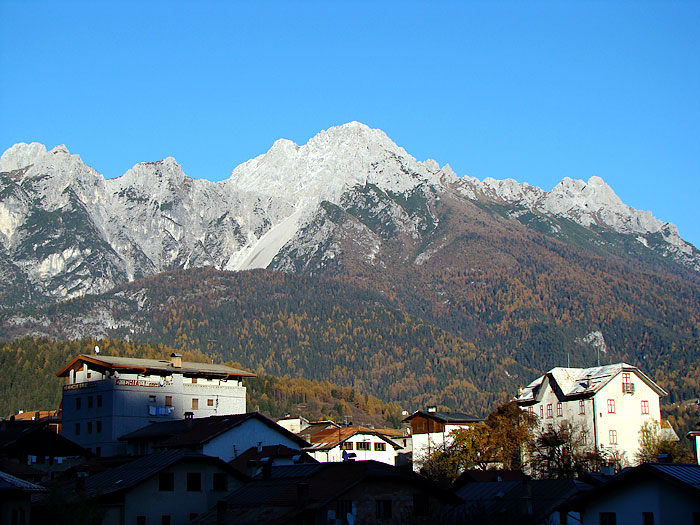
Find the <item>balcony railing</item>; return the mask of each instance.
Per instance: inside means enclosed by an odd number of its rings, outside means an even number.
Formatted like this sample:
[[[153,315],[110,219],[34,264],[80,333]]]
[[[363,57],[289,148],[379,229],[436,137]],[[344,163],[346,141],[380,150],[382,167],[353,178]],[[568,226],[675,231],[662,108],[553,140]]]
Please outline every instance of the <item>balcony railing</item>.
[[[634,383],[622,383],[622,392],[625,393],[634,394],[635,390],[635,386]]]

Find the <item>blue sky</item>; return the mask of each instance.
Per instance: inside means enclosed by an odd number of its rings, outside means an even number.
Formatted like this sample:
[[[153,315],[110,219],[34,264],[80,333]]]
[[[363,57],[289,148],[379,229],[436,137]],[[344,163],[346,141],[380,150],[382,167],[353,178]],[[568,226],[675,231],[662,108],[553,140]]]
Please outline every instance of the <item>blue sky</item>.
[[[700,1],[469,2],[294,2],[170,1],[54,2],[0,0],[0,151],[19,141],[39,141],[50,147],[62,143],[106,177],[118,176],[136,163],[174,156],[190,177],[222,180],[236,165],[266,151],[278,137],[302,144],[323,128],[355,120],[380,129],[419,160],[431,158],[450,164],[459,175],[517,179],[549,190],[565,176],[587,180],[592,175],[602,176],[626,203],[677,225],[683,238],[700,247]]]

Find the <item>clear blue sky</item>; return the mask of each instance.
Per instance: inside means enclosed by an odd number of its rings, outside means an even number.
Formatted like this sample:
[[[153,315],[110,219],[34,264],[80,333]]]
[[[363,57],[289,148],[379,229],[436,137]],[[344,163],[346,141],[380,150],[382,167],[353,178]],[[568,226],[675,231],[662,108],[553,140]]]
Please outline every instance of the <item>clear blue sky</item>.
[[[592,175],[602,176],[626,203],[677,225],[683,238],[700,247],[700,1],[661,1],[395,2],[71,1],[0,0],[0,151],[19,141],[39,141],[50,147],[62,143],[107,177],[118,176],[136,163],[174,156],[192,178],[225,179],[236,165],[267,150],[278,137],[302,144],[323,128],[355,120],[380,128],[419,160],[430,158],[451,165],[459,175],[517,179],[549,190],[565,176],[587,180]]]

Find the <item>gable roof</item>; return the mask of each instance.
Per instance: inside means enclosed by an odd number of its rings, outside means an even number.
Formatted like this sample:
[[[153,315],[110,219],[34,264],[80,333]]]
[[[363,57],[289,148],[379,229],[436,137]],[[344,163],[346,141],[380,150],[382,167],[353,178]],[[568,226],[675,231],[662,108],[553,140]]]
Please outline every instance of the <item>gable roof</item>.
[[[322,430],[310,436],[311,447],[309,447],[305,450],[312,451],[329,450],[337,446],[341,443],[357,435],[369,435],[377,437],[389,444],[395,449],[403,448],[380,431],[358,426],[354,427],[349,427],[328,429]]]
[[[570,503],[569,508],[579,508],[598,497],[605,497],[612,494],[617,489],[632,488],[631,483],[648,479],[654,479],[664,482],[664,485],[670,485],[687,493],[700,500],[700,465],[692,464],[645,463],[635,467],[628,467],[591,491],[577,498]]]
[[[434,420],[444,424],[459,424],[478,423],[484,420],[475,416],[462,413],[442,412],[431,412],[419,410],[402,420],[405,422],[410,422],[413,418],[422,417]]]
[[[16,477],[4,472],[0,471],[0,494],[11,492],[46,492],[45,488],[41,486]]]
[[[91,452],[63,436],[52,431],[47,428],[47,421],[17,420],[2,420],[0,424],[0,453],[7,456],[15,454],[25,454],[54,457],[69,457],[73,456],[90,457],[94,456]]]
[[[138,440],[158,440],[158,447],[169,448],[175,448],[200,445],[208,442],[220,435],[250,420],[257,420],[286,437],[301,447],[307,447],[309,443],[305,440],[257,412],[248,412],[250,413],[216,416],[211,416],[204,418],[185,419],[157,422],[122,436],[118,439],[123,441]]]
[[[523,389],[516,398],[517,402],[521,404],[533,403],[540,399],[546,385],[549,384],[552,389],[565,398],[585,398],[593,396],[611,381],[614,377],[623,372],[633,372],[646,384],[661,397],[667,395],[666,391],[659,386],[635,366],[623,362],[609,365],[586,368],[574,368],[556,367],[536,379]]]
[[[291,448],[284,445],[279,444],[277,445],[269,445],[263,446],[261,451],[256,447],[252,447],[247,450],[233,459],[229,461],[229,465],[241,472],[246,473],[249,462],[252,461],[259,462],[264,459],[281,459],[279,458],[291,459],[297,457],[304,463],[318,463],[318,461],[307,453],[298,449]]]
[[[214,457],[183,450],[163,450],[134,460],[130,462],[107,470],[101,473],[88,477],[85,481],[85,490],[91,496],[103,495],[125,490],[135,486],[157,474],[169,467],[183,461],[215,464],[241,480],[248,480],[246,476],[237,471],[218,457]]]
[[[64,377],[69,375],[70,370],[81,369],[84,363],[94,370],[113,371],[121,371],[129,373],[138,373],[158,375],[170,375],[174,373],[200,377],[223,378],[256,377],[256,374],[219,364],[190,362],[183,361],[181,367],[175,367],[170,360],[162,360],[100,355],[79,355],[57,373],[57,377]]]

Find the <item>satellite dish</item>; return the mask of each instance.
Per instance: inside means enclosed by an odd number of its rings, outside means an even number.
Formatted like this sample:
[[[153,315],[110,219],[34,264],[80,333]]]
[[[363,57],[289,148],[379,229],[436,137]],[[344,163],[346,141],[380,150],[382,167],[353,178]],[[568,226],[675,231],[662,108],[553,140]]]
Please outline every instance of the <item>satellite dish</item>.
[[[94,349],[94,353],[95,355],[99,354],[99,350],[100,352],[99,346],[95,345]]]

